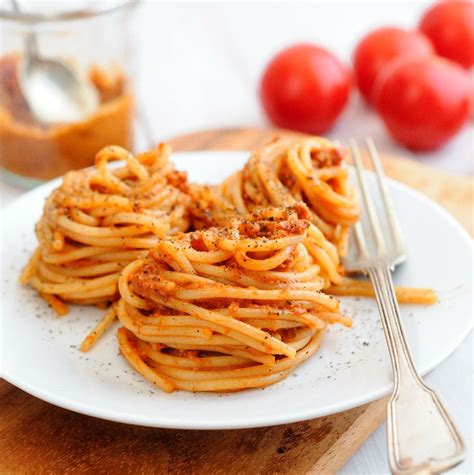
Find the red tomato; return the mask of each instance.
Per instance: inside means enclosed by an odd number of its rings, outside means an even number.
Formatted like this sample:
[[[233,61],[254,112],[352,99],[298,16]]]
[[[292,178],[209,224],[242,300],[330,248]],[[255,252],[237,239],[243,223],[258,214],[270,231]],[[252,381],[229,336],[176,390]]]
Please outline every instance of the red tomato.
[[[438,54],[457,62],[467,68],[471,67],[474,63],[474,4],[470,1],[442,1],[434,5],[426,12],[422,18],[419,26],[420,30],[430,38]]]
[[[461,127],[467,119],[469,111],[469,79],[465,70],[455,63],[438,57],[430,57],[420,58],[406,57],[396,61],[387,67],[380,75],[376,82],[374,90],[375,105],[391,135],[399,142],[415,150],[430,150],[439,147],[455,134]]]
[[[470,99],[470,117],[473,121],[474,119],[474,74],[471,74],[470,80],[471,80]]]
[[[411,55],[426,56],[434,54],[434,50],[429,40],[422,34],[418,32],[395,27],[385,27],[374,30],[361,40],[357,46],[353,56],[353,61],[356,79],[359,90],[368,103],[372,102],[372,97],[373,87],[377,76],[384,66],[400,56],[409,54]]]
[[[350,74],[347,68],[332,54],[323,48],[310,44],[300,44],[285,49],[275,56],[268,65],[261,79],[260,95],[265,112],[271,121],[277,126],[313,134],[320,134],[326,132],[335,122],[348,100],[350,89]]]

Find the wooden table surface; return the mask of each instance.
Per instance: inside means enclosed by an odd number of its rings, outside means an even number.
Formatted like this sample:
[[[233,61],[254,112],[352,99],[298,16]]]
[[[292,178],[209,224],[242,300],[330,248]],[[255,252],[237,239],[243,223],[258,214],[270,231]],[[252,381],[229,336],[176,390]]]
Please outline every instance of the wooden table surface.
[[[351,456],[384,419],[386,401],[382,400],[348,411],[319,419],[273,427],[227,431],[192,431],[145,428],[106,421],[74,413],[54,406],[33,397],[2,380],[0,384],[0,473],[83,473],[87,472],[104,473],[223,473],[335,473]],[[384,157],[384,164],[388,174],[425,193],[450,211],[473,233],[473,225],[470,205],[473,201],[473,182],[469,178],[446,174],[405,159]],[[170,140],[174,150],[220,149],[225,150],[251,150],[274,136],[290,133],[255,129],[232,129],[199,132]]]

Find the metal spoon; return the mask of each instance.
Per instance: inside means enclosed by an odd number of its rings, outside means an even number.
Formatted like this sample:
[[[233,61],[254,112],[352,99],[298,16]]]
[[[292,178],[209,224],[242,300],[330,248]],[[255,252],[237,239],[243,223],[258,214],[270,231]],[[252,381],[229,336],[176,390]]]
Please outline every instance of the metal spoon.
[[[40,123],[46,125],[81,121],[86,118],[96,110],[99,104],[99,97],[97,91],[92,85],[82,78],[68,65],[57,58],[51,59],[42,58],[38,52],[36,34],[32,31],[27,38],[25,52],[22,58],[19,69],[19,84],[25,99],[35,119]],[[17,0],[10,0],[14,11],[21,13]]]

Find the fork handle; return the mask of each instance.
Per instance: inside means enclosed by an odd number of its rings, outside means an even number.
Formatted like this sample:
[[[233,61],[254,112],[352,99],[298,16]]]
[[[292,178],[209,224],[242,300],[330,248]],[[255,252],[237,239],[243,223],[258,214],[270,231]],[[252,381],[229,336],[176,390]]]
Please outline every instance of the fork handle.
[[[444,405],[436,393],[425,384],[415,369],[401,320],[399,308],[389,267],[385,266],[369,269],[368,273],[375,291],[378,308],[381,316],[394,374],[394,390],[388,405],[387,428],[388,453],[390,468],[394,474],[413,474],[418,473],[429,474],[444,471],[460,463],[464,458],[464,446],[463,441]]]

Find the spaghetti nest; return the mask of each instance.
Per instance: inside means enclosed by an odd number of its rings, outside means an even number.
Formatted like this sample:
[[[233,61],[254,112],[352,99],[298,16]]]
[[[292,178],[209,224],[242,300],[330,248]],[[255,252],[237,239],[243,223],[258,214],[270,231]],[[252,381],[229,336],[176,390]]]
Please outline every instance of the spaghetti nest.
[[[256,150],[241,171],[236,172],[228,178],[218,187],[193,187],[192,191],[201,199],[195,199],[190,209],[198,227],[205,227],[227,219],[229,214],[236,213],[242,215],[270,206],[279,207],[290,206],[298,202],[307,203],[311,216],[310,220],[326,239],[336,246],[340,255],[345,255],[349,228],[358,220],[359,208],[353,191],[349,184],[348,171],[344,164],[344,154],[342,149],[325,139],[317,137],[304,138],[277,140]]]
[[[21,282],[32,286],[61,314],[68,312],[64,302],[87,304],[98,304],[118,299],[117,285],[120,272],[128,264],[156,245],[161,237],[171,233],[187,230],[189,198],[186,194],[186,174],[175,171],[168,157],[170,151],[168,146],[162,144],[154,150],[136,156],[117,146],[110,146],[103,149],[96,155],[95,167],[67,173],[60,187],[53,191],[46,202],[43,214],[35,229],[39,245],[21,277]],[[116,168],[108,168],[108,161],[121,160],[125,164]]]
[[[227,225],[164,238],[145,257],[130,264],[123,270],[119,282],[121,298],[118,305],[118,316],[123,327],[117,333],[122,354],[137,371],[160,388],[168,392],[178,389],[193,391],[231,391],[267,386],[284,378],[297,366],[316,352],[327,324],[338,322],[350,326],[352,321],[339,313],[339,301],[321,291],[325,284],[320,267],[304,244],[310,228],[311,214],[303,202],[288,208],[267,208],[242,218],[232,218]]]

